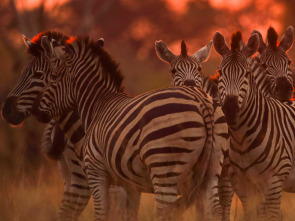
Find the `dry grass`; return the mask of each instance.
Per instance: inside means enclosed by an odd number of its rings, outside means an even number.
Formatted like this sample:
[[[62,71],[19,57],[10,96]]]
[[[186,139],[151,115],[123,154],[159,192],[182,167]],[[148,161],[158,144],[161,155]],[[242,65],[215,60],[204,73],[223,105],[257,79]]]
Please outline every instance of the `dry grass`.
[[[41,167],[37,173],[33,183],[26,178],[9,178],[1,176],[0,191],[1,196],[0,207],[0,221],[49,221],[54,220],[55,214],[61,201],[63,189],[63,183],[57,167],[54,163],[50,163],[49,165]],[[139,215],[139,221],[152,221],[156,220],[156,211],[154,197],[152,194],[143,194],[140,206]],[[282,207],[284,216],[284,221],[290,221],[295,219],[295,194],[285,193],[283,195]],[[243,214],[240,201],[234,198],[233,201],[231,220],[240,221],[242,220]],[[93,202],[91,200],[79,219],[81,221],[86,221],[93,220]],[[195,213],[193,209],[189,209],[184,215],[182,219],[184,221],[195,220]]]

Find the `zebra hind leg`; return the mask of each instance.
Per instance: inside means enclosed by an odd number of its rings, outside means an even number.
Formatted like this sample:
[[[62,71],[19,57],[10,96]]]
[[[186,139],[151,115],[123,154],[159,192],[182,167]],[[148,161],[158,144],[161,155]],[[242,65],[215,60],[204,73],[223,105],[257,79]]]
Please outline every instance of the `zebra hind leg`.
[[[169,182],[167,178],[165,183],[170,183],[169,185],[162,183],[156,178],[153,179],[155,197],[157,209],[157,214],[159,218],[160,221],[181,220],[174,217],[177,213],[174,213],[176,208],[175,207],[177,200],[177,194],[178,192],[177,185],[172,185],[170,184],[174,182]]]
[[[140,192],[137,192],[133,190],[127,190],[127,217],[126,221],[137,221],[138,219],[138,214],[140,202],[141,194]]]

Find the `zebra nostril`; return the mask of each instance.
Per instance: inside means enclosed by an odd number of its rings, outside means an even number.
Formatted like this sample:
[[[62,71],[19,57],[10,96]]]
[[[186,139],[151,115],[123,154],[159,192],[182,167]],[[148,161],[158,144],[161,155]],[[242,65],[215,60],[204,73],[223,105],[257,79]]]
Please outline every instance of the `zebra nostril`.
[[[196,84],[194,80],[185,80],[184,83],[185,86],[196,86]]]

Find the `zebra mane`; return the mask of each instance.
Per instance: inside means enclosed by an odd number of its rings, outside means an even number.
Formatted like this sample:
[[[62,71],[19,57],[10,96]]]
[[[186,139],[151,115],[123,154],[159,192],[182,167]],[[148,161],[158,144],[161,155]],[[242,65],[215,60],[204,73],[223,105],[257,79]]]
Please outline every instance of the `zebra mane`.
[[[27,53],[32,54],[32,55],[37,57],[38,56],[43,52],[43,50],[41,46],[41,37],[46,35],[47,37],[48,35],[48,39],[50,42],[53,38],[54,39],[58,42],[57,43],[61,44],[61,45],[66,43],[66,41],[69,37],[59,32],[51,31],[45,31],[47,32],[43,32],[39,33],[31,39],[31,41],[33,44],[33,46],[27,48]]]
[[[274,28],[270,26],[267,33],[267,37],[268,43],[271,48],[276,48],[277,46],[278,35]]]
[[[187,56],[187,51],[188,51],[185,43],[184,40],[182,40],[181,45],[181,54],[183,57]]]
[[[242,38],[242,33],[240,31],[236,31],[238,32],[233,33],[231,37],[231,50],[236,50],[240,51],[240,48],[241,44],[239,44],[243,41]]]
[[[214,82],[218,83],[219,75],[219,71],[215,71],[217,72],[213,75],[211,75],[209,76],[210,80],[212,80]]]
[[[94,41],[90,40],[88,36],[84,37],[81,36],[76,38],[73,37],[69,38],[68,43],[74,41],[78,44],[83,45],[85,46],[86,50],[91,50],[91,51],[94,55],[99,56],[99,57],[102,67],[107,71],[103,72],[109,76],[107,77],[111,77],[112,80],[116,87],[121,91],[124,89],[122,85],[123,77],[119,68],[119,64],[113,60],[113,59],[109,53]]]

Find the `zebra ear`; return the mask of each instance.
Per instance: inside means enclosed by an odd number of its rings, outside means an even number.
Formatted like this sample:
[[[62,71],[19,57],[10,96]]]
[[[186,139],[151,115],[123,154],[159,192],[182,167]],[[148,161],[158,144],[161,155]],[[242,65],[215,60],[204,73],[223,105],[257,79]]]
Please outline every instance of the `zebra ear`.
[[[258,51],[260,54],[265,50],[266,46],[266,45],[263,40],[263,38],[260,32],[256,30],[253,30],[251,34],[253,35],[254,34],[258,34],[259,38],[259,46]]]
[[[230,51],[230,50],[224,39],[224,37],[218,32],[217,31],[214,35],[213,40],[214,47],[217,53],[221,54],[219,55],[223,55],[227,52]]]
[[[41,47],[43,48],[44,52],[51,52],[50,41],[49,43],[48,36],[45,35],[41,37]]]
[[[212,47],[212,45],[213,41],[211,40],[208,45],[207,45],[203,47],[195,53],[192,55],[195,57],[200,61],[198,62],[202,62],[200,63],[207,61],[207,60],[209,57]]]
[[[169,63],[176,57],[168,47],[165,43],[164,41],[160,40],[155,42],[155,46],[156,52],[158,56],[160,59],[161,60],[165,62]]]
[[[34,43],[28,38],[23,34],[22,37],[24,42],[27,47],[27,48],[31,48],[34,47]]]
[[[104,44],[104,39],[103,38],[99,38],[96,42],[97,45],[101,48],[103,48]]]
[[[292,47],[294,39],[294,30],[292,26],[289,26],[286,30],[284,35],[281,41],[280,42],[279,47],[283,48],[286,52],[287,51]]]
[[[259,35],[257,33],[253,33],[255,34],[252,34],[244,48],[243,47],[242,52],[246,54],[247,57],[249,57],[256,53],[259,47]]]

